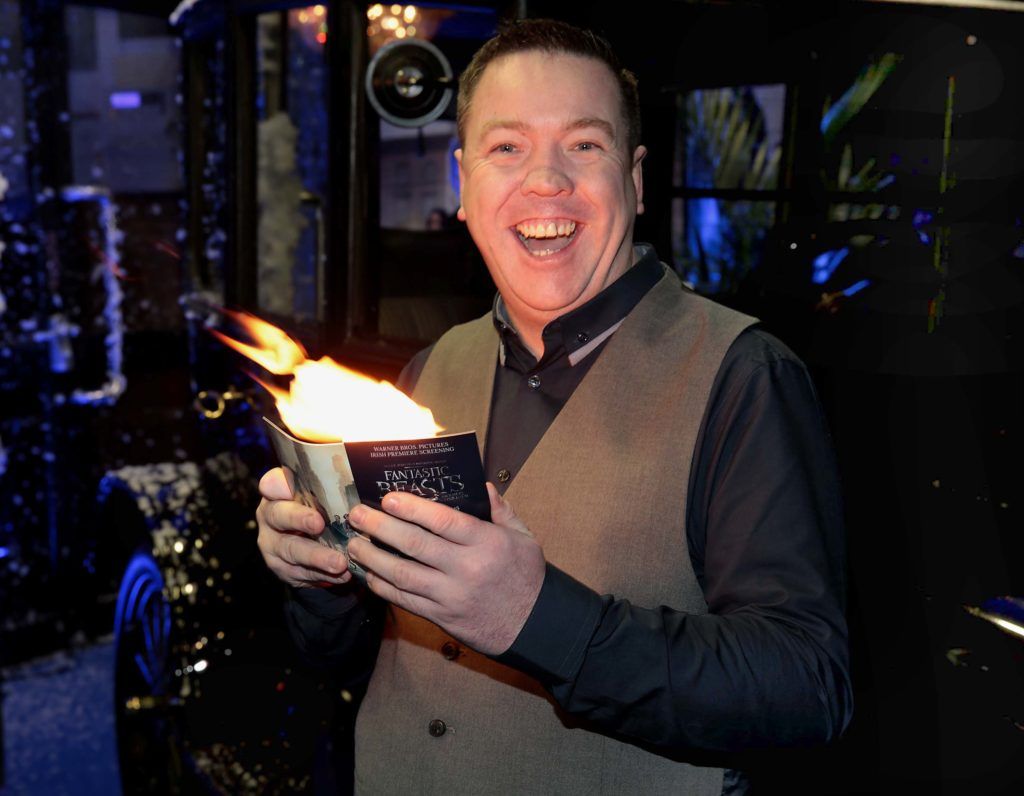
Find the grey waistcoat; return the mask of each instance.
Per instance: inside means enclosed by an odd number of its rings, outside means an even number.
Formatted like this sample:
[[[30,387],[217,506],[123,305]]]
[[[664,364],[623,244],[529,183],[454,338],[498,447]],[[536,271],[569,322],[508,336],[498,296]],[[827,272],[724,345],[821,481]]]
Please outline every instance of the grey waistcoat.
[[[504,493],[543,546],[547,560],[597,591],[649,608],[663,606],[700,615],[708,610],[690,562],[685,527],[687,483],[696,440],[715,375],[730,344],[753,320],[682,290],[677,278],[668,271],[628,316]],[[363,794],[721,794],[722,771],[678,762],[595,732],[559,708],[535,680],[467,649],[453,661],[440,651],[451,639],[435,625],[399,609],[392,609],[375,670],[358,718],[356,734],[356,789]],[[417,384],[413,398],[432,409],[439,423],[450,431],[486,431],[499,341],[489,316],[452,329],[436,345]]]

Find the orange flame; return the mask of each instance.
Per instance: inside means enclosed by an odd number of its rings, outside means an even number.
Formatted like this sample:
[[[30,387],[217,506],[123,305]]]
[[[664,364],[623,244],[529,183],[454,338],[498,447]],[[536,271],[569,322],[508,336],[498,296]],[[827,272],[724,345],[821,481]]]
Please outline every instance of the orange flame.
[[[218,339],[274,374],[293,376],[289,391],[255,378],[274,398],[282,420],[292,433],[306,441],[323,442],[412,439],[431,437],[444,430],[435,423],[430,410],[417,404],[388,382],[374,379],[343,366],[326,356],[316,361],[307,359],[305,349],[280,329],[252,315],[226,311],[252,338],[257,345],[243,343],[211,329]]]

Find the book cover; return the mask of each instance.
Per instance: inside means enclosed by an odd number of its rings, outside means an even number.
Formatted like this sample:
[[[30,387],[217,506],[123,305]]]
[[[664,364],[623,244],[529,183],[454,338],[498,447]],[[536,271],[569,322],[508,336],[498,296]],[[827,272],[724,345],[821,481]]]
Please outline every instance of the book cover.
[[[318,511],[325,520],[325,529],[319,538],[321,543],[346,553],[349,540],[359,533],[346,522],[350,509],[360,501],[380,510],[383,496],[392,491],[404,491],[443,503],[482,519],[490,521],[490,508],[475,431],[411,440],[317,443],[299,440],[265,417],[271,441],[281,465],[289,468],[294,475],[296,500]],[[366,577],[362,567],[350,561],[350,570],[359,577]]]

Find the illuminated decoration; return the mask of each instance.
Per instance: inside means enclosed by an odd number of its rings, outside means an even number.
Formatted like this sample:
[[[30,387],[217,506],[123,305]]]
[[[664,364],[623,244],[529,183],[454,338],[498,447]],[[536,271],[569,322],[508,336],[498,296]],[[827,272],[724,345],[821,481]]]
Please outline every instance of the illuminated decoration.
[[[301,36],[308,44],[322,46],[326,44],[328,33],[327,13],[325,5],[316,5],[300,9],[294,9],[289,12],[290,27],[298,31]]]
[[[420,8],[414,5],[386,4],[377,3],[370,6],[367,11],[367,35],[371,55],[388,42],[410,38],[428,40],[432,38],[443,20],[456,14],[453,9],[431,8]]]
[[[950,225],[941,225],[934,241],[933,266],[942,278],[936,295],[928,301],[927,329],[929,334],[933,333],[939,326],[943,317],[946,298],[946,282],[948,277]],[[942,198],[956,183],[949,170],[951,151],[953,109],[956,82],[954,75],[949,75],[947,81],[947,91],[944,120],[943,145],[943,157],[939,183],[939,193]],[[944,204],[938,207],[938,215],[943,216],[945,212]]]
[[[871,62],[863,68],[854,82],[832,106],[827,100],[820,125],[826,144],[831,143],[839,131],[866,106],[868,102],[886,80],[901,61],[901,56],[888,51],[876,61]]]
[[[125,632],[128,624],[139,624],[144,641],[143,650],[134,654],[134,660],[145,682],[154,688],[159,688],[163,663],[167,656],[171,622],[170,607],[163,598],[164,581],[158,565],[147,555],[135,555],[126,569],[119,592],[115,617],[114,636],[119,637]]]
[[[421,13],[416,6],[395,4],[388,5],[380,4],[374,4],[367,11],[367,18],[369,23],[367,27],[367,35],[371,42],[371,49],[375,50],[390,40],[398,40],[416,36],[419,31],[417,27],[421,19]]]
[[[822,284],[826,283],[841,263],[850,254],[850,247],[846,246],[836,250],[832,250],[824,252],[815,257],[813,264],[814,271],[812,277],[813,284]]]
[[[1024,599],[1008,596],[1002,596],[987,600],[980,606],[971,606],[965,605],[964,609],[971,615],[990,622],[1006,632],[1024,639]]]
[[[326,356],[317,361],[307,359],[304,349],[277,327],[246,313],[224,311],[251,337],[255,345],[238,341],[216,330],[210,330],[219,340],[276,375],[293,375],[289,391],[252,377],[274,397],[282,420],[291,432],[304,440],[316,442],[416,439],[434,436],[443,429],[436,424],[429,409],[420,406],[388,382],[376,380],[345,367]]]
[[[109,103],[111,108],[119,110],[128,109],[136,109],[142,107],[142,98],[140,92],[132,91],[120,91],[109,94]]]
[[[1024,5],[1018,0],[866,0],[870,2],[900,3],[914,5],[937,6],[1005,11],[1024,11]]]
[[[912,225],[916,232],[921,243],[925,245],[932,245],[932,236],[923,228],[934,221],[934,214],[929,211],[920,209],[915,211],[912,221]]]
[[[833,314],[839,312],[842,298],[848,298],[862,291],[871,285],[871,281],[867,279],[863,279],[840,291],[823,293],[815,308],[818,311],[826,311]]]
[[[105,289],[105,299],[103,314],[107,329],[105,340],[106,362],[106,382],[96,390],[75,389],[71,396],[72,403],[79,405],[113,405],[126,389],[127,380],[123,372],[123,345],[124,321],[121,307],[123,296],[118,280],[120,273],[120,245],[123,235],[117,224],[117,210],[107,189],[93,186],[68,186],[61,190],[61,198],[67,202],[95,202],[99,204],[101,222],[104,229],[105,249],[99,253],[104,267],[100,269],[102,283]]]
[[[199,0],[182,0],[172,12],[169,16],[168,21],[171,26],[175,26],[184,14],[186,14],[192,7],[196,5]]]

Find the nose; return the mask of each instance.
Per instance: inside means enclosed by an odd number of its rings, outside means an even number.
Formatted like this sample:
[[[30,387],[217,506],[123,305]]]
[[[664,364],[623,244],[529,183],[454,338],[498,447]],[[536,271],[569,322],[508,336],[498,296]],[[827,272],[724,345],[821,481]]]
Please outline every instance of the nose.
[[[568,171],[556,152],[542,151],[533,154],[528,165],[528,170],[521,185],[521,193],[525,195],[531,194],[547,197],[572,193],[574,185]]]

